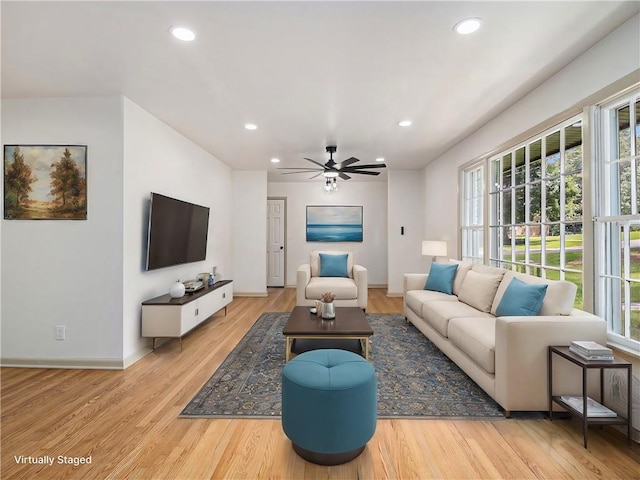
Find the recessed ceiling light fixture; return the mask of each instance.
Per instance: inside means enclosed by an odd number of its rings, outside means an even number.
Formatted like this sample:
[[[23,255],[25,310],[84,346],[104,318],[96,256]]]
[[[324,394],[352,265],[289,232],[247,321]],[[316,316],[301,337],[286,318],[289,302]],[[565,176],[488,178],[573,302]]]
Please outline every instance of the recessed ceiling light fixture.
[[[271,158],[271,163],[278,163],[281,161],[279,160],[281,159],[277,158],[273,157],[275,158]]]
[[[410,120],[403,120],[398,122],[398,125],[402,127],[407,127],[412,125],[412,121]]]
[[[189,42],[194,40],[196,35],[194,31],[186,27],[180,26],[174,26],[170,28],[171,34],[176,38],[183,41]]]
[[[255,130],[257,129],[257,125],[250,123],[248,123],[244,125],[244,128],[248,130]]]
[[[454,31],[462,35],[466,35],[472,33],[476,31],[480,28],[482,21],[480,18],[468,18],[457,23],[454,27]]]
[[[382,157],[378,157],[377,159],[376,157],[376,162],[384,162],[385,159]]]

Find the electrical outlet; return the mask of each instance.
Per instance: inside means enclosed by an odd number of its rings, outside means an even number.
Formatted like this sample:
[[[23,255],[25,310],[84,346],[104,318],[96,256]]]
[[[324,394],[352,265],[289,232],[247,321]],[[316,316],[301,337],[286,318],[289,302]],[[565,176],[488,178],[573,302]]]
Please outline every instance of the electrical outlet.
[[[56,340],[65,340],[66,338],[66,327],[63,325],[56,325],[55,330],[55,336]]]

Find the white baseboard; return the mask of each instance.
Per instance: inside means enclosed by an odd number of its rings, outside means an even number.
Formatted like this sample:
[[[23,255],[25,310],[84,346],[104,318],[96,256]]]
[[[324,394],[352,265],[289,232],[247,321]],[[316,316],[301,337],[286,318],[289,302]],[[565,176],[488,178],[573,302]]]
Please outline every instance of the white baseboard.
[[[129,356],[123,360],[117,359],[88,359],[84,358],[62,359],[40,358],[39,359],[29,358],[9,357],[0,359],[0,367],[27,368],[42,368],[65,369],[92,369],[115,370],[123,370],[129,367],[145,356],[153,351],[150,347],[146,347],[141,350]]]
[[[268,292],[238,292],[234,291],[233,293],[234,297],[268,297]]]
[[[125,369],[129,367],[153,351],[153,349],[146,346],[145,348],[136,352],[124,359],[123,364],[123,368]]]
[[[29,368],[45,368],[68,369],[93,369],[116,370],[122,370],[126,368],[123,359],[87,359],[83,358],[65,359],[41,358],[37,359],[31,358],[12,358],[9,357],[0,359],[0,367],[6,367]]]

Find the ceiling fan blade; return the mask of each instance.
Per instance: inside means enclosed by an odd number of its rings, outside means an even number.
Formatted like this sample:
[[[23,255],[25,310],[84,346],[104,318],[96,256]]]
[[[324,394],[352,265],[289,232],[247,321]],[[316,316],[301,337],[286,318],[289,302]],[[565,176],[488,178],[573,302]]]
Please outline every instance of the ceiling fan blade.
[[[341,179],[346,180],[347,180],[351,178],[350,176],[345,173],[341,172],[340,171],[338,175]]]
[[[311,177],[309,177],[309,179],[313,179],[321,175],[322,175],[323,172],[320,172],[316,174]]]
[[[355,174],[374,175],[375,176],[380,175],[380,172],[361,171],[360,171],[359,171],[348,172],[350,173]]]
[[[386,168],[386,165],[382,163],[378,163],[380,164],[371,164],[357,165],[349,167],[348,168],[342,170],[362,169],[371,169]]]
[[[360,161],[360,160],[354,157],[351,157],[341,162],[340,163],[337,168],[340,169],[347,167],[352,164],[357,162]]]
[[[324,168],[320,169],[319,168],[303,167],[279,167],[276,169],[281,170],[290,170],[309,171],[324,171]]]
[[[323,168],[324,170],[325,166],[325,165],[318,162],[312,159],[311,159],[304,157],[304,159],[313,163]]]
[[[316,170],[306,170],[302,171],[295,171],[285,172],[281,172],[282,175],[298,174],[307,173],[314,173],[318,171]],[[323,171],[321,171],[317,173],[322,175]]]

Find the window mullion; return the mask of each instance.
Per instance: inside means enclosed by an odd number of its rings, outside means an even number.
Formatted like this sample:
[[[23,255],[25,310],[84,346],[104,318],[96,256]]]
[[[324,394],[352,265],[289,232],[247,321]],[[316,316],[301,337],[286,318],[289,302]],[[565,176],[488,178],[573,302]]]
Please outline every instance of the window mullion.
[[[546,234],[548,225],[546,199],[547,182],[546,165],[546,136],[543,135],[541,145],[541,222],[541,243],[540,262],[542,267],[542,278],[546,278],[546,270],[544,267],[546,264]]]
[[[624,273],[623,277],[624,287],[624,332],[626,338],[630,338],[631,324],[631,287],[630,276],[631,278],[630,269],[630,223],[625,221],[623,228],[624,239],[623,246],[623,257]]]
[[[559,260],[560,276],[561,281],[565,279],[565,256],[566,234],[566,173],[566,145],[565,128],[559,129],[560,135],[560,163],[559,182],[560,198],[559,202],[560,211],[559,224],[560,244],[559,246],[560,256]]]
[[[636,162],[634,158],[638,153],[637,149],[636,134],[637,123],[638,119],[636,118],[635,99],[632,98],[629,105],[629,111],[630,115],[629,122],[630,135],[631,157],[630,163],[631,171],[630,193],[631,195],[631,210],[632,214],[638,214],[637,189],[638,187],[636,179]]]
[[[517,209],[516,183],[516,152],[515,150],[510,154],[511,160],[511,222],[510,220],[511,228],[511,267],[513,270],[513,264],[517,261],[516,246],[516,230],[515,226],[517,221],[516,214]]]
[[[531,273],[530,264],[530,228],[531,223],[530,206],[530,152],[531,144],[527,144],[525,150],[525,181],[524,192],[525,212],[525,216],[524,220],[525,224],[525,258],[526,268],[525,272],[529,274]]]

